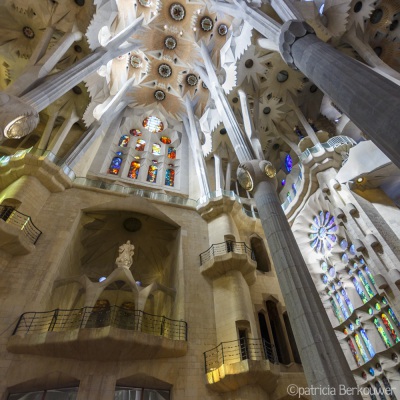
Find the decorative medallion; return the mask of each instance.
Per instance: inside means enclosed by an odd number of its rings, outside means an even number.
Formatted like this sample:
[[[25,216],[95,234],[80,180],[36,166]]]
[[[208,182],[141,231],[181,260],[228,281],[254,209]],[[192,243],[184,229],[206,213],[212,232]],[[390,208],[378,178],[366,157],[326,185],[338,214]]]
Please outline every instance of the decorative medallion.
[[[171,36],[167,36],[164,40],[164,44],[167,49],[172,50],[176,48],[177,44],[177,42],[175,38]]]
[[[247,191],[251,191],[252,190],[254,186],[252,178],[249,172],[243,168],[239,167],[237,171],[237,181],[238,179],[240,185]]]
[[[191,86],[196,86],[198,82],[198,77],[197,79],[196,75],[192,74],[188,74],[186,80],[187,84]]]
[[[328,252],[330,252],[333,246],[337,240],[337,236],[333,233],[337,232],[338,228],[335,223],[335,218],[328,212],[321,211],[318,216],[313,217],[313,222],[310,226],[311,234],[310,232],[309,237],[312,241],[310,243],[311,248],[313,248],[315,252],[320,253],[324,255]]]
[[[151,0],[139,0],[139,2],[142,6],[146,7],[150,7],[152,3]]]
[[[132,55],[130,59],[130,63],[133,68],[140,68],[142,65],[142,59],[138,56],[136,55]]]
[[[172,73],[172,71],[171,67],[167,64],[160,64],[160,66],[158,68],[158,72],[161,77],[166,78],[170,77]]]
[[[272,164],[269,162],[267,162],[264,168],[264,171],[266,175],[270,178],[271,178],[275,177],[276,173],[276,171]]]
[[[164,100],[166,96],[164,92],[165,91],[160,90],[156,90],[154,93],[154,97],[155,97],[157,101],[162,101]]]
[[[207,32],[212,30],[213,26],[213,22],[211,18],[207,16],[206,16],[202,18],[200,22],[201,28],[203,31]]]
[[[228,30],[228,26],[225,24],[220,24],[218,27],[218,34],[222,36],[225,36],[227,34]]]
[[[35,33],[34,33],[33,29],[28,26],[24,26],[22,30],[23,33],[25,37],[27,37],[29,39],[33,39],[35,37]]]
[[[177,21],[180,21],[184,19],[185,15],[185,8],[179,3],[173,3],[170,7],[170,14],[173,19]]]

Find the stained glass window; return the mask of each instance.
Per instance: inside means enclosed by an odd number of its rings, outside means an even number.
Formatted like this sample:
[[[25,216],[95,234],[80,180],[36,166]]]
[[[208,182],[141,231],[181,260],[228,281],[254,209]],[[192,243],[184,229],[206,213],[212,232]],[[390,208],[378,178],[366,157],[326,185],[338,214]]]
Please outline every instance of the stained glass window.
[[[358,367],[361,366],[361,362],[356,349],[351,339],[349,337],[348,341],[347,341],[350,348],[351,352]]]
[[[291,156],[288,153],[285,158],[285,168],[288,174],[289,173],[290,173],[292,169],[293,163]]]
[[[369,358],[361,342],[360,337],[357,333],[354,336],[355,341],[362,357],[365,363],[369,361]]]
[[[375,285],[375,281],[373,277],[371,272],[370,271],[366,265],[364,268],[364,270],[366,273],[372,284]]]
[[[368,301],[368,300],[364,292],[358,282],[356,278],[354,277],[353,276],[352,281],[354,285],[356,290],[360,297],[364,304],[365,303]]]
[[[146,142],[142,139],[138,139],[136,144],[135,149],[138,151],[144,151]]]
[[[382,375],[381,379],[385,387],[385,391],[386,395],[388,395],[391,400],[397,400],[397,399],[386,376]]]
[[[159,144],[155,143],[152,146],[152,154],[155,155],[160,155],[161,153],[161,146]]]
[[[375,294],[368,282],[361,271],[358,271],[358,275],[370,298],[372,298]]]
[[[342,295],[345,300],[347,306],[351,314],[354,310],[354,308],[349,298],[345,289],[342,289],[341,292]]]
[[[374,349],[367,335],[365,330],[362,328],[360,328],[360,333],[369,352],[371,357],[374,357],[375,353]]]
[[[367,386],[369,395],[370,395],[371,400],[377,400],[377,398],[374,393],[374,389],[370,386]]]
[[[161,142],[165,144],[169,144],[171,143],[171,139],[170,138],[166,136],[162,136],[160,139]]]
[[[143,122],[143,127],[144,127],[153,133],[158,133],[163,131],[164,130],[164,126],[162,121],[158,118],[154,116],[149,116],[151,117],[146,117]]]
[[[118,146],[123,147],[127,147],[129,142],[130,138],[128,135],[124,135],[120,137],[119,141]]]
[[[397,326],[400,327],[400,322],[397,318],[395,314],[391,308],[387,308],[389,309],[387,310],[392,319]]]
[[[391,347],[391,345],[392,345],[390,340],[380,323],[377,317],[374,320],[374,324],[376,327],[379,333],[387,348]]]
[[[131,135],[136,136],[142,136],[142,132],[138,129],[131,129],[130,132]]]
[[[156,183],[157,174],[158,172],[158,168],[157,166],[153,164],[154,165],[150,165],[148,169],[147,181],[151,183]]]
[[[343,302],[339,294],[337,293],[335,293],[335,296],[338,303],[345,318],[345,319],[349,318],[349,315],[347,310],[343,303]]]
[[[139,174],[140,166],[141,166],[139,162],[133,161],[132,160],[128,174],[128,177],[133,179],[137,179]]]
[[[168,155],[167,153],[168,158],[173,159],[177,158],[176,157],[176,149],[173,147],[169,147],[168,150]]]
[[[393,326],[385,313],[381,314],[382,321],[392,338],[395,342],[396,343],[400,342],[400,340]]]
[[[342,323],[343,321],[343,319],[337,306],[334,300],[332,298],[330,301],[331,303],[333,312],[337,319],[338,319],[339,323]]]
[[[175,171],[172,169],[167,169],[166,172],[165,181],[165,185],[173,187],[174,185],[174,181]]]
[[[119,157],[123,154],[121,152],[117,152],[117,157],[114,157],[111,162],[108,172],[109,174],[118,175],[122,162],[122,157]]]

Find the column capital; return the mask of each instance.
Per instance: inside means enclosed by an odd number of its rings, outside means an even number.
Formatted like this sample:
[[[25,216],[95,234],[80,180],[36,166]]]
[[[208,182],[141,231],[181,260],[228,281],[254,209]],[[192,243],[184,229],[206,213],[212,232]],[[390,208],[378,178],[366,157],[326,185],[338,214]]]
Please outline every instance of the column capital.
[[[240,184],[246,191],[251,192],[256,188],[261,181],[269,181],[273,183],[276,188],[277,186],[276,175],[276,171],[272,163],[266,160],[252,160],[239,164],[237,171],[237,178]]]
[[[289,20],[284,23],[281,28],[281,32],[279,38],[279,49],[282,57],[285,62],[292,68],[297,70],[298,68],[295,64],[292,54],[292,47],[295,42],[299,39],[309,34],[315,34],[314,29],[310,25],[303,21],[293,20]]]

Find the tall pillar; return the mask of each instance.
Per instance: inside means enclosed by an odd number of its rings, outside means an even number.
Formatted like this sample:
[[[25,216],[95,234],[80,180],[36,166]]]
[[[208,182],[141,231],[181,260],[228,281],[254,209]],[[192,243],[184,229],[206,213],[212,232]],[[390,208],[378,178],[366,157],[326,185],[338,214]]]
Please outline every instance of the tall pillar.
[[[220,156],[216,153],[214,153],[214,161],[215,167],[214,165],[215,171],[215,190],[218,192],[220,192],[222,188],[221,185],[221,160]]]
[[[259,161],[253,160],[240,165],[238,171],[238,179],[242,186],[253,194],[261,221],[270,249],[275,269],[301,357],[305,373],[309,386],[316,388],[331,388],[329,393],[318,391],[313,395],[313,399],[361,399],[356,390],[356,384],[354,379],[321,301],[282,208],[276,192],[277,185],[273,165],[267,161]],[[344,388],[347,392],[343,393]]]
[[[231,161],[228,160],[226,171],[225,185],[225,189],[226,191],[230,191],[231,179],[232,164]]]
[[[299,69],[321,90],[329,96],[332,100],[396,165],[400,168],[400,112],[400,95],[398,85],[378,74],[367,66],[341,53],[326,43],[317,38],[312,29],[307,24],[297,21],[289,21],[283,25],[280,40],[280,49],[283,57],[290,67]]]

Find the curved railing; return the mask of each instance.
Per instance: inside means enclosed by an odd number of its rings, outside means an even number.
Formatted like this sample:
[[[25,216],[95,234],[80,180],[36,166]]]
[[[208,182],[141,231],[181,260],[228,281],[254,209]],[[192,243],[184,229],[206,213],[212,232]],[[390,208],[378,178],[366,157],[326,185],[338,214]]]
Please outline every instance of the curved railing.
[[[30,242],[34,244],[36,243],[42,233],[39,229],[35,226],[30,217],[14,209],[14,207],[8,206],[0,205],[0,219],[4,220],[8,224],[12,225],[16,227],[22,231]]]
[[[240,338],[242,339],[227,342],[223,342],[214,348],[205,352],[204,351],[205,372],[207,373],[216,369],[225,364],[230,364],[242,361],[243,360],[268,360],[272,363],[279,364],[279,363],[275,347],[264,339],[258,339]]]
[[[238,254],[246,254],[251,257],[251,259],[255,261],[255,256],[253,250],[249,247],[243,242],[225,241],[225,242],[214,244],[207,250],[200,254],[200,260],[201,266],[212,258],[216,256],[226,254],[232,252]]]
[[[29,312],[22,314],[13,332],[13,336],[19,333],[23,334],[53,332],[62,332],[77,329],[100,328],[108,326],[160,336],[175,340],[187,340],[187,323],[183,321],[172,320],[164,316],[160,316],[149,314],[139,310],[130,310],[122,307],[114,306],[109,307],[85,307],[78,309],[59,309],[43,312]]]

